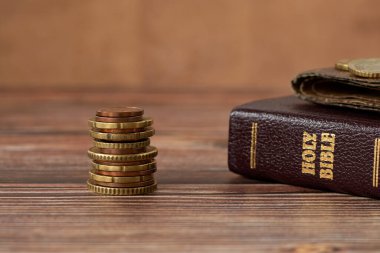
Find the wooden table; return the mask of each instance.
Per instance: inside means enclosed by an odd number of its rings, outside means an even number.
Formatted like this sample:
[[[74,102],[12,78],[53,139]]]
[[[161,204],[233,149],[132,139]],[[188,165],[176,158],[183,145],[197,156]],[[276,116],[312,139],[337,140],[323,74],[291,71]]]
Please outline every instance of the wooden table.
[[[329,193],[280,184],[245,179],[228,171],[227,166],[227,141],[229,112],[233,106],[252,100],[270,96],[269,94],[207,93],[175,93],[114,91],[100,90],[94,91],[2,90],[0,102],[1,119],[0,130],[0,251],[61,252],[202,252],[378,252],[380,248],[380,201],[335,193]],[[98,196],[87,191],[85,183],[88,176],[89,162],[85,151],[92,145],[87,130],[87,119],[93,115],[97,108],[111,104],[134,105],[145,107],[146,114],[154,118],[157,132],[151,143],[159,148],[158,173],[159,190],[153,195],[127,197],[114,197]]]

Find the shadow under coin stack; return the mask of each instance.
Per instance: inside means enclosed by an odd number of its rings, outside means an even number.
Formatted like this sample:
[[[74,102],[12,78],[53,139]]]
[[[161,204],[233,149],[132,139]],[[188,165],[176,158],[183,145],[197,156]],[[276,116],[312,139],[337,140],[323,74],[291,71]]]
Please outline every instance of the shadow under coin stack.
[[[89,120],[90,134],[94,139],[94,146],[88,150],[88,155],[92,160],[92,168],[89,173],[88,189],[96,193],[106,195],[134,195],[152,193],[158,188],[153,175],[156,170],[156,162],[154,159],[157,155],[157,149],[150,145],[150,137],[154,135],[154,130],[151,126],[153,122],[152,118],[143,117],[143,109],[135,107],[118,107],[98,110],[95,118]]]

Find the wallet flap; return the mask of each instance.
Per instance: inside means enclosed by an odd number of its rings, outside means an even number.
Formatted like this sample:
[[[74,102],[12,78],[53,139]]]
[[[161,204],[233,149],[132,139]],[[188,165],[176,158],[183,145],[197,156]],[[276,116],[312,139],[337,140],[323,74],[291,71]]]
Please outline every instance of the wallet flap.
[[[316,103],[354,108],[375,111],[380,111],[380,79],[358,77],[353,75],[349,72],[335,69],[336,68],[323,68],[304,72],[298,75],[292,82],[293,89],[300,98]]]

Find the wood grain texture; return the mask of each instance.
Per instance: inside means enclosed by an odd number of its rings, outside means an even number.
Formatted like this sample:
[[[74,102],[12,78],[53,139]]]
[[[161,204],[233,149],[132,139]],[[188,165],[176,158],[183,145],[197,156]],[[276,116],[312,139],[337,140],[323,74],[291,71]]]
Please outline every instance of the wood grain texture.
[[[0,113],[3,119],[0,129],[0,252],[7,252],[224,252],[377,252],[380,247],[380,202],[376,200],[273,183],[245,179],[227,170],[227,146],[228,114],[232,107],[241,103],[268,96],[268,94],[224,93],[175,93],[115,91],[63,91],[41,90],[20,91],[3,89],[0,94]],[[95,195],[87,191],[85,184],[89,163],[85,150],[91,145],[87,130],[87,119],[93,115],[98,108],[118,104],[141,106],[155,120],[156,136],[152,138],[152,143],[159,148],[158,173],[159,190],[153,195],[127,197],[108,197]]]
[[[328,1],[324,0],[305,1],[301,0],[147,0],[114,0],[110,3],[100,0],[20,0],[16,1],[0,1],[0,84],[11,86],[67,86],[74,87],[79,84],[91,87],[98,86],[107,87],[110,82],[123,87],[134,88],[207,90],[211,88],[218,90],[276,90],[279,95],[290,91],[288,83],[296,73],[308,69],[333,65],[339,58],[376,57],[380,36],[378,31],[380,2],[369,0]]]

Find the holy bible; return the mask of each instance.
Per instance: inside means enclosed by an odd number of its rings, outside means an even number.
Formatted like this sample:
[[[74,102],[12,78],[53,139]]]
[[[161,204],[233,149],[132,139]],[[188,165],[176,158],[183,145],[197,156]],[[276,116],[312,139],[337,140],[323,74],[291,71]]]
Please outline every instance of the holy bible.
[[[241,175],[252,178],[273,180],[278,182],[306,187],[376,198],[380,197],[379,179],[380,151],[380,114],[376,112],[349,110],[314,104],[301,100],[293,96],[264,100],[241,105],[233,109],[230,115],[228,154],[228,162],[230,170]]]

